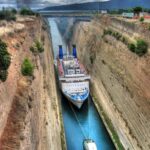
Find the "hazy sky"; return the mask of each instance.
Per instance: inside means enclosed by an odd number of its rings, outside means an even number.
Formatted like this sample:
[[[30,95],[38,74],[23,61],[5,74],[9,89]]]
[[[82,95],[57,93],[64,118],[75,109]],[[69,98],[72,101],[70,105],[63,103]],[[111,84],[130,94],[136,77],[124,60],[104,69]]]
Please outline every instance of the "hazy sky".
[[[30,3],[34,4],[33,3],[35,4],[42,3],[54,3],[61,4],[59,3],[63,4],[78,3],[88,2],[101,1],[110,1],[108,0],[0,0],[0,5],[4,3],[10,3],[8,4],[15,3],[27,3],[32,4]]]
[[[47,0],[49,2],[54,3],[79,3],[88,2],[101,1],[110,1],[108,0]],[[43,2],[46,1],[46,0],[42,0]]]
[[[20,7],[24,5],[26,6],[35,7],[43,7],[57,5],[65,4],[80,3],[88,2],[103,1],[110,1],[108,0],[0,0],[0,8],[3,7],[17,7],[15,6],[19,7],[18,6]]]

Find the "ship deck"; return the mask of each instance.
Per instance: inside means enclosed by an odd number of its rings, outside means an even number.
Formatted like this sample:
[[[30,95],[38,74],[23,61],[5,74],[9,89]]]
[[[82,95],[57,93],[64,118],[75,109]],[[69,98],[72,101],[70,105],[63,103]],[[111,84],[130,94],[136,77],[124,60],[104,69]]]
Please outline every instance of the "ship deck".
[[[79,61],[78,59],[73,57],[74,56],[67,56],[65,57],[61,60],[58,59],[58,65],[59,75],[62,77],[68,78],[71,77],[82,77],[87,76],[87,73],[84,67]]]

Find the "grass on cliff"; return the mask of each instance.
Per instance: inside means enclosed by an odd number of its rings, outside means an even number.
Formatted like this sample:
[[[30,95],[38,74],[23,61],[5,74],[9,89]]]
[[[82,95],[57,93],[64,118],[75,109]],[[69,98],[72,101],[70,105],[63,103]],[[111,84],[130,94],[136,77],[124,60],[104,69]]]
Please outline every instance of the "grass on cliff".
[[[100,112],[101,116],[102,114],[103,119],[111,133],[113,141],[116,145],[118,149],[119,150],[125,150],[122,144],[116,131],[111,121],[104,111],[101,105],[99,104],[101,103],[97,103],[97,101],[95,97],[92,97],[98,105]]]
[[[4,82],[5,81],[6,81],[8,74],[8,69],[10,65],[11,61],[11,58],[9,52],[7,50],[7,44],[0,39],[0,80]]]
[[[20,15],[27,16],[25,15],[32,16],[39,16],[39,13],[33,11],[29,8],[25,7],[22,7],[19,12]]]
[[[30,47],[30,51],[35,54],[44,52],[44,48],[43,45],[40,41],[36,40],[33,45],[33,46]]]
[[[141,22],[144,22],[145,18],[144,20],[144,17],[142,17],[138,20]]]
[[[27,58],[25,58],[21,66],[21,71],[24,76],[32,76],[33,75],[34,67],[34,66],[31,61]]]
[[[103,38],[105,35],[110,35],[114,37],[116,40],[120,41],[126,45],[127,45],[129,50],[134,53],[136,53],[138,56],[142,56],[148,52],[148,43],[142,39],[139,39],[135,42],[137,43],[132,43],[127,40],[128,39],[124,37],[121,33],[114,31],[110,29],[105,29],[107,30],[104,30],[103,34]]]
[[[16,21],[16,15],[17,11],[14,9],[10,10],[6,9],[3,8],[0,12],[0,20],[14,21]]]

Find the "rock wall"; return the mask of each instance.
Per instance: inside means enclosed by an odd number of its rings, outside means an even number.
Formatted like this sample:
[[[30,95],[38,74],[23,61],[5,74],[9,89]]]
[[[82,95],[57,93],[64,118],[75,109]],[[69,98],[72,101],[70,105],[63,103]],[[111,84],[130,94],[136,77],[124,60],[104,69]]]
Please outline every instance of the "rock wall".
[[[0,83],[0,144],[0,149],[3,150],[53,150],[57,149],[58,150],[62,149],[62,128],[59,101],[58,95],[55,83],[55,75],[53,63],[53,57],[51,49],[51,42],[49,38],[49,33],[46,29],[46,24],[39,18],[30,17],[26,17],[22,19],[18,19],[17,23],[23,24],[25,27],[18,31],[13,31],[13,32],[2,35],[3,40],[8,44],[8,48],[11,55],[12,60],[7,81],[3,83]],[[23,77],[21,73],[21,65],[25,57],[27,57],[35,64],[34,75],[32,78]],[[41,39],[44,45],[45,52],[35,56],[31,53],[29,49],[30,47],[36,39]]]
[[[112,28],[116,31],[119,32],[129,38],[133,38],[133,40],[138,37],[134,37],[135,31],[127,26],[127,25],[116,20],[116,19],[107,16],[92,20],[90,23],[80,23],[76,26],[72,43],[76,43],[78,50],[78,54],[79,58],[87,68],[91,76],[91,94],[95,97],[96,101],[103,109],[111,121],[114,127],[117,132],[121,142],[125,149],[132,149],[136,150],[141,149],[146,150],[150,149],[150,97],[149,93],[150,85],[150,57],[149,53],[142,57],[139,57],[135,54],[129,51],[126,45],[119,41],[118,41],[113,37],[108,35],[104,37],[103,34],[104,29],[108,28]],[[139,31],[140,32],[135,32],[148,41],[148,37]],[[133,37],[130,36],[131,32]],[[124,31],[123,33],[122,28]]]

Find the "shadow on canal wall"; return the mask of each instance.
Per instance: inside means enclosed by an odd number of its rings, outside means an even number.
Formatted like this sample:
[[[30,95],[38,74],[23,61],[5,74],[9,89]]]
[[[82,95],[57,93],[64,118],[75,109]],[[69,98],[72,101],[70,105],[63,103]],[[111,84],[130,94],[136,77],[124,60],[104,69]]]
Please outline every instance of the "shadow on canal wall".
[[[92,100],[90,98],[90,105],[88,105],[88,102],[85,102],[83,106],[80,110],[73,106],[73,111],[71,108],[69,103],[67,99],[62,95],[61,101],[62,107],[62,111],[64,124],[66,141],[68,150],[83,150],[83,140],[88,137],[93,139],[96,142],[98,149],[103,148],[103,150],[113,150],[115,149],[113,144],[106,129],[94,104]],[[68,44],[66,45],[71,45],[72,37],[74,33],[74,28],[78,22],[84,21],[88,21],[89,23],[89,20],[80,18],[76,19],[77,18],[66,18],[62,17],[64,18],[55,18],[59,32],[60,32],[63,38],[62,39]],[[76,114],[78,119],[76,119],[75,114]]]

